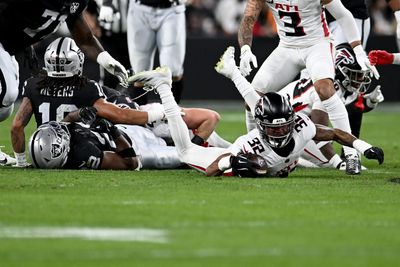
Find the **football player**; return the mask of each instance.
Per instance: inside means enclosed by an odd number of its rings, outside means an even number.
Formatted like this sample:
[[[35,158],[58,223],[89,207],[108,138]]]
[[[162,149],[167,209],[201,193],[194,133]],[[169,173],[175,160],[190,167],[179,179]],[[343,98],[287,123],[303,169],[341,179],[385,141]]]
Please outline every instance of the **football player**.
[[[141,82],[155,87],[160,96],[170,128],[172,137],[182,161],[199,170],[204,172],[208,175],[219,175],[231,168],[237,173],[244,171],[263,175],[267,174],[271,176],[285,177],[296,168],[299,157],[307,143],[311,140],[327,141],[334,140],[344,145],[353,146],[368,158],[375,159],[382,163],[384,158],[382,150],[354,137],[350,134],[338,129],[331,129],[324,126],[314,125],[306,115],[296,114],[286,98],[276,93],[270,92],[260,97],[241,74],[234,61],[234,47],[229,47],[221,58],[216,67],[217,72],[231,79],[238,84],[237,88],[254,114],[257,122],[257,128],[238,138],[230,148],[226,149],[209,147],[205,148],[191,143],[186,126],[179,115],[179,108],[174,99],[170,89],[171,71],[166,67],[160,68],[153,71],[140,72],[129,79],[131,80]],[[247,156],[252,154],[256,154],[262,157],[265,164],[257,157]],[[264,169],[267,165],[268,169]]]
[[[93,81],[82,75],[82,71],[84,60],[84,55],[76,44],[73,39],[66,37],[60,37],[53,41],[47,48],[44,57],[45,69],[37,75],[25,81],[22,94],[23,98],[20,106],[13,121],[11,132],[12,145],[16,156],[17,166],[22,167],[27,165],[25,150],[25,138],[24,129],[33,114],[36,120],[37,126],[49,121],[61,121],[68,113],[87,106],[94,106],[97,110],[97,115],[116,123],[135,124],[144,125],[164,117],[164,113],[160,110],[152,111],[143,111],[131,109],[123,109],[107,101],[101,87],[97,82]]]
[[[20,52],[43,39],[56,31],[64,21],[66,22],[73,37],[88,57],[96,61],[108,71],[117,77],[122,84],[127,85],[127,73],[124,67],[107,52],[102,47],[92,33],[82,14],[87,5],[88,0],[14,0],[12,1],[2,1],[0,8],[0,84],[0,121],[5,120],[12,112],[14,103],[18,96],[19,80],[19,73],[18,64],[14,56]],[[0,155],[1,161],[4,155]]]
[[[261,93],[278,91],[294,79],[300,71],[306,68],[312,80],[316,90],[328,114],[333,127],[341,129],[349,133],[351,132],[347,111],[345,107],[336,94],[333,86],[334,72],[331,38],[325,17],[325,7],[342,27],[347,40],[355,51],[357,61],[364,71],[370,69],[377,79],[379,74],[375,67],[371,65],[361,43],[361,38],[352,14],[347,10],[339,0],[288,1],[284,0],[248,0],[244,15],[238,33],[239,44],[241,48],[240,63],[241,73],[245,76],[249,75],[253,66],[257,68],[257,61],[251,50],[252,36],[252,31],[254,24],[258,17],[263,5],[267,4],[272,11],[278,30],[280,41],[278,46],[268,57],[257,72],[252,82],[253,87]],[[344,146],[346,160],[358,160],[358,155],[354,149]],[[246,117],[248,128],[254,128],[254,123],[250,123],[252,116],[248,110]]]
[[[186,47],[186,27],[185,6],[186,0],[145,0],[135,1],[131,0],[129,4],[129,8],[127,18],[127,32],[129,55],[131,66],[134,72],[138,72],[153,69],[154,58],[156,49],[158,50],[160,66],[169,66],[173,75],[172,88],[176,101],[180,102],[184,84],[183,85],[184,62]],[[110,2],[110,0],[102,2]]]
[[[33,166],[37,168],[52,169],[58,168],[75,169],[105,169],[124,170],[128,169],[137,170],[141,169],[141,164],[134,150],[131,146],[126,137],[119,129],[105,119],[101,119],[96,121],[94,128],[96,131],[86,128],[76,123],[67,124],[62,122],[50,121],[43,124],[33,133],[29,141],[29,150]]]
[[[335,66],[335,79],[334,84],[336,93],[345,105],[347,110],[351,110],[351,114],[356,114],[369,112],[385,99],[384,98],[379,86],[370,89],[371,78],[368,71],[363,71],[356,61],[354,53],[349,44],[342,44],[336,47]],[[314,123],[328,125],[328,117],[324,108],[312,83],[311,79],[302,79],[291,83],[278,92],[285,96],[287,96],[295,111],[304,113],[311,118]],[[341,162],[341,157],[334,153],[331,143],[321,142],[318,144],[312,141],[306,147],[303,156],[306,159],[319,166],[346,168],[347,166]],[[353,160],[346,163],[354,165],[348,171],[353,170],[353,174],[359,174],[361,169],[361,165],[358,165],[358,161]],[[354,129],[355,121],[350,118],[352,129],[352,134],[358,138],[360,134],[361,122]],[[361,114],[356,116],[361,118]]]

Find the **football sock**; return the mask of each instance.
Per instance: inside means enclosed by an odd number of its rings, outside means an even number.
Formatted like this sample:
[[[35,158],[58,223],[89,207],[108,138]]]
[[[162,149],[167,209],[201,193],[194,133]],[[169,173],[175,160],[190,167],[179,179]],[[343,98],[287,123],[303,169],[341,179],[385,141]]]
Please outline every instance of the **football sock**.
[[[349,124],[348,114],[344,104],[343,103],[340,99],[337,94],[333,94],[329,99],[322,101],[322,103],[326,109],[331,123],[333,127],[333,128],[337,128],[349,133],[351,133],[350,122]],[[355,149],[354,148],[343,146],[345,155],[351,154],[355,154],[357,153]]]
[[[256,123],[253,115],[252,115],[251,111],[250,111],[246,109],[245,111],[246,117],[246,127],[248,132],[249,132],[254,129],[256,128]]]
[[[214,131],[213,131],[210,136],[207,140],[210,146],[217,147],[226,148],[230,147],[231,143],[227,141],[221,137]]]
[[[182,79],[178,81],[173,81],[172,84],[172,88],[171,88],[173,95],[175,99],[178,104],[180,103],[183,90],[183,84],[184,86],[183,79]]]
[[[247,81],[245,77],[243,77],[238,69],[235,69],[231,79],[235,85],[237,89],[244,99],[246,103],[250,108],[252,110],[254,110],[257,102],[260,98],[260,97],[249,82]]]

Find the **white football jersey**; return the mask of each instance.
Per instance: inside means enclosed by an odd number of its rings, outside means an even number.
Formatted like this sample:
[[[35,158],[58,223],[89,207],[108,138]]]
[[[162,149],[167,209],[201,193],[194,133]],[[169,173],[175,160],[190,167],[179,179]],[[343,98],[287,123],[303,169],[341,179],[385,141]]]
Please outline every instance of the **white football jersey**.
[[[289,84],[279,91],[278,93],[285,96],[289,97],[289,101],[296,112],[300,112],[305,115],[310,116],[312,110],[315,109],[321,110],[327,112],[321,101],[316,91],[311,79],[302,79],[293,82]],[[359,93],[352,93],[341,89],[337,89],[336,93],[345,105],[351,104],[354,101],[359,97]]]
[[[265,158],[268,164],[268,172],[270,176],[279,176],[282,174],[288,173],[294,170],[297,165],[299,157],[303,152],[303,150],[307,143],[315,136],[316,128],[313,122],[309,118],[309,117],[302,114],[297,114],[295,120],[295,124],[293,132],[293,137],[295,144],[293,151],[286,157],[283,157],[275,153],[271,147],[263,141],[257,129],[252,130],[249,133],[238,138],[230,148],[231,153],[235,155],[241,151],[245,153],[252,153],[260,155]]]
[[[286,47],[309,47],[319,42],[324,38],[330,38],[330,32],[326,20],[324,9],[321,5],[320,0],[265,0],[267,4],[272,11],[278,29],[278,33],[280,38],[280,44]]]

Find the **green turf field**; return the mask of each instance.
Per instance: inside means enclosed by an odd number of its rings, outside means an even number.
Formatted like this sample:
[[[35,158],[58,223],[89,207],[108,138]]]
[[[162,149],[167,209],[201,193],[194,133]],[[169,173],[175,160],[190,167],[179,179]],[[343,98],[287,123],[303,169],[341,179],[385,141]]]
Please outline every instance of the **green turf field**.
[[[385,163],[379,167],[376,161],[363,160],[363,164],[370,169],[354,177],[335,170],[312,170],[298,169],[286,179],[268,179],[208,178],[193,170],[155,171],[51,171],[0,167],[0,267],[27,266],[83,266],[242,266],[400,266],[400,184],[389,181],[395,178],[400,179],[400,113],[383,113],[373,112],[364,117],[362,138],[385,149]],[[220,135],[231,141],[244,132],[244,115],[239,112],[221,112],[222,120],[218,129]],[[0,144],[5,146],[4,151],[10,152],[9,121],[1,123],[0,134]]]

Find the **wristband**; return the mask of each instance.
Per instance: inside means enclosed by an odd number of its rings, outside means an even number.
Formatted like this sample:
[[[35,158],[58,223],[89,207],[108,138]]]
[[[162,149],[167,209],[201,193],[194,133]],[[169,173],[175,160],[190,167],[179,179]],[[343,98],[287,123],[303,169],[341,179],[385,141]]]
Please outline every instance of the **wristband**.
[[[158,120],[162,120],[163,119],[165,114],[164,113],[163,111],[157,110],[149,110],[148,112],[147,110],[148,118],[148,123],[151,123]]]
[[[359,152],[363,154],[364,154],[365,151],[372,147],[373,146],[364,141],[359,139],[356,139],[353,143],[353,148],[354,148]]]
[[[218,162],[218,169],[222,171],[224,171],[230,168],[231,168],[230,158],[232,157],[229,156],[228,156],[221,158]]]

